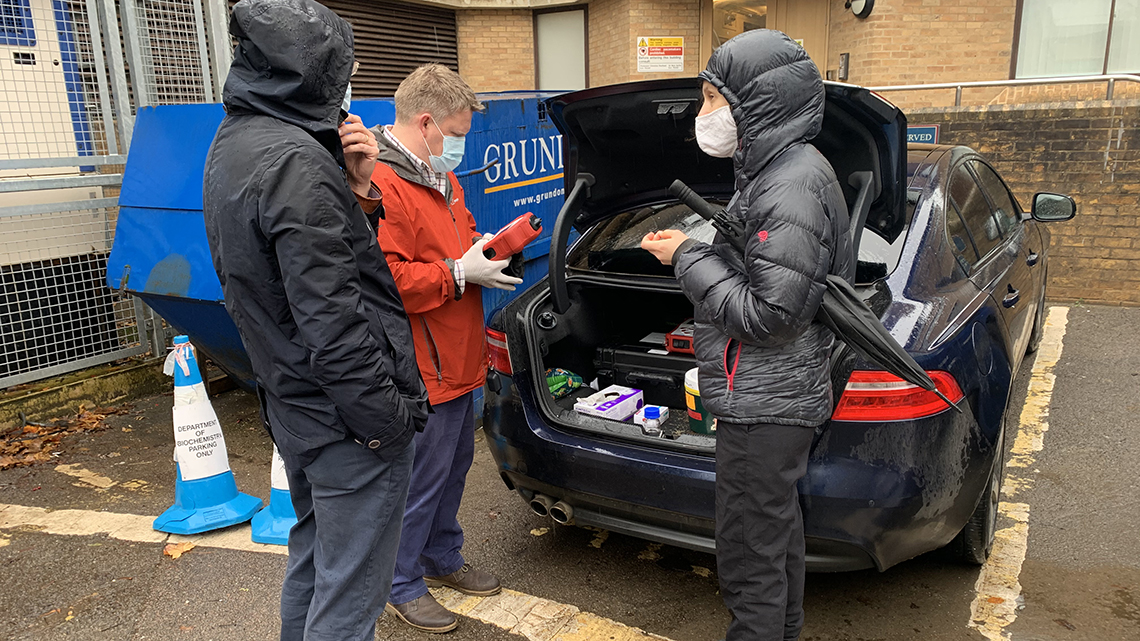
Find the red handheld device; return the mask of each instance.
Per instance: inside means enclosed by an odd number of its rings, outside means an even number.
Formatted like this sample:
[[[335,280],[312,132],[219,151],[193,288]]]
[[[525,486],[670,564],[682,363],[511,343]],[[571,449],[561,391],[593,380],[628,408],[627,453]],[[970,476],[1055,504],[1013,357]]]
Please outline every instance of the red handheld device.
[[[694,345],[695,322],[691,319],[686,321],[670,332],[666,336],[666,350],[671,353],[695,354]]]
[[[499,231],[484,247],[484,254],[488,259],[505,260],[518,253],[528,244],[540,236],[542,231],[542,222],[540,218],[529,212],[518,217]]]

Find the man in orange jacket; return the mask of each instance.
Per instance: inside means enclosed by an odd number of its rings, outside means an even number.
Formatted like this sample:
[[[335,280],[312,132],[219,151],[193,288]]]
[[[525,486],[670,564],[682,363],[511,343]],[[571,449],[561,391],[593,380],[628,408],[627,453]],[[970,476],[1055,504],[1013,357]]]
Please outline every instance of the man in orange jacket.
[[[500,592],[500,580],[465,563],[460,552],[464,535],[456,517],[474,450],[473,391],[483,385],[488,359],[485,349],[481,287],[512,290],[521,280],[501,273],[509,261],[489,261],[482,253],[487,239],[479,234],[453,170],[459,165],[474,111],[484,109],[472,90],[456,73],[437,63],[415,69],[400,85],[395,94],[396,124],[373,129],[381,152],[371,179],[383,195],[385,217],[378,228],[378,238],[411,321],[417,361],[434,409],[423,432],[415,436],[416,450],[393,585],[387,609],[412,627],[429,632],[447,632],[458,626],[455,616],[434,600],[427,588],[445,585],[471,595],[487,596]]]

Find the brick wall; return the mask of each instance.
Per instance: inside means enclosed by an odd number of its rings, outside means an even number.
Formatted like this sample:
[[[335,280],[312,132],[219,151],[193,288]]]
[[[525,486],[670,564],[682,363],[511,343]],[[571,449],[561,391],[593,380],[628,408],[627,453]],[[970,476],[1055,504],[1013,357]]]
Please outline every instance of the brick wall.
[[[482,9],[456,11],[459,73],[475,91],[531,90],[535,88],[535,73],[533,39],[533,18],[530,10],[491,10]]]
[[[598,86],[638,80],[694,76],[704,67],[700,57],[700,3],[696,0],[592,0],[588,5],[590,65],[590,86]],[[638,73],[635,40],[641,36],[683,36],[685,46],[684,71],[673,73]]]
[[[911,124],[940,124],[942,143],[968,145],[985,156],[1007,180],[1023,207],[1030,208],[1033,193],[1043,191],[1067,193],[1077,201],[1078,215],[1072,222],[1049,224],[1052,237],[1049,264],[1049,295],[1051,299],[1112,304],[1140,305],[1140,101],[1050,103],[1031,107],[1007,106],[943,110],[921,110],[907,115]]]
[[[921,84],[954,81],[1007,79],[1009,75],[1017,0],[878,0],[871,15],[865,19],[858,19],[839,2],[833,2],[829,40],[828,69],[838,69],[839,53],[850,53],[848,82],[861,85]],[[899,97],[898,104],[913,107],[928,106],[946,94],[908,93]],[[987,90],[990,95],[986,102],[1000,91]],[[952,105],[953,91],[948,96]]]
[[[587,24],[589,43],[589,82],[592,87],[628,81],[628,57],[632,45],[630,41],[630,16],[631,0],[594,0],[588,4]]]
[[[700,3],[695,0],[631,0],[630,5],[630,29],[625,54],[628,66],[627,81],[682,77],[693,77],[703,69],[705,61],[700,60]],[[684,37],[684,72],[656,73],[641,73],[637,72],[636,37],[651,36]]]

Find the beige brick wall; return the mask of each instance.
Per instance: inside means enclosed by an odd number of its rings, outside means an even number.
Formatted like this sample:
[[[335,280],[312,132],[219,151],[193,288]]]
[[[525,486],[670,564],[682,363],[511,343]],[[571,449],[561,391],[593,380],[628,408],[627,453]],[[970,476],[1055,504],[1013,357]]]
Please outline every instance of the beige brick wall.
[[[871,15],[865,19],[858,19],[838,1],[832,4],[828,69],[838,69],[840,53],[850,53],[849,82],[866,86],[1005,79],[1009,77],[1017,0],[878,0]],[[936,93],[906,94],[897,103],[911,108],[946,102],[947,94],[952,105],[953,91]],[[989,102],[1000,92],[995,90],[978,90],[981,102]]]
[[[535,72],[533,39],[533,19],[531,10],[492,10],[482,9],[456,11],[459,73],[476,92],[520,90],[533,90],[535,86]]]
[[[703,67],[704,61],[699,60],[700,42],[700,2],[696,0],[631,0],[630,5],[630,17],[629,38],[626,45],[625,58],[628,62],[628,76],[622,81],[626,81],[695,76]],[[641,73],[637,72],[636,39],[642,36],[684,37],[684,72],[658,73]]]
[[[588,5],[590,68],[590,86],[598,86],[632,81],[696,75],[703,66],[700,56],[700,0],[592,0]],[[683,37],[685,46],[685,66],[683,72],[669,73],[637,73],[636,38],[642,36]]]
[[[628,51],[632,45],[629,44],[631,0],[594,0],[588,4],[589,72],[589,82],[592,87],[628,81]]]

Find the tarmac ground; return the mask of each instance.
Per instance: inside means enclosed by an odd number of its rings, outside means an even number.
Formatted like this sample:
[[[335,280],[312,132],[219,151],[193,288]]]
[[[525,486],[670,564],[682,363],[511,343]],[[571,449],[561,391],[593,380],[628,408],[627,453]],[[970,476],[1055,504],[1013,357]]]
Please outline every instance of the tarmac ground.
[[[1037,357],[1025,360],[1011,396],[1006,442],[1008,473],[995,557],[983,568],[960,566],[934,552],[886,570],[808,575],[803,641],[848,641],[1013,639],[1019,641],[1135,641],[1140,639],[1140,331],[1140,309],[1071,305],[1050,310],[1051,331]],[[164,544],[180,540],[149,531],[150,520],[170,506],[173,496],[171,393],[138,400],[126,413],[105,418],[105,429],[68,436],[48,462],[0,471],[0,639],[158,639],[240,641],[277,638],[277,602],[286,559],[282,549],[248,543],[248,525],[193,540],[198,545],[176,559],[163,554]],[[510,592],[486,603],[441,591],[440,598],[464,616],[452,640],[515,639],[638,639],[653,634],[677,641],[713,641],[722,638],[729,618],[719,598],[714,557],[602,531],[560,526],[536,515],[502,483],[480,433],[460,517],[467,533],[467,561],[500,576]],[[255,398],[236,390],[213,399],[224,429],[231,467],[241,491],[269,498],[271,445],[259,422]],[[426,638],[384,615],[378,622],[377,638],[398,640]]]

